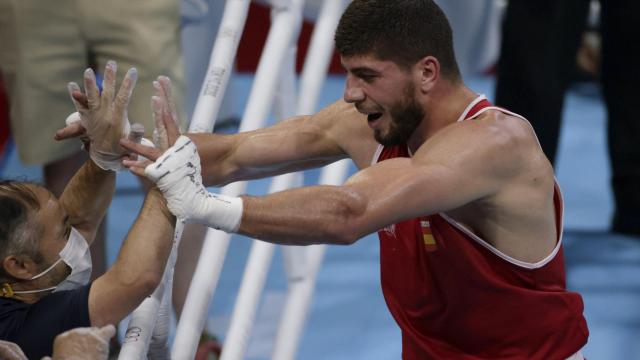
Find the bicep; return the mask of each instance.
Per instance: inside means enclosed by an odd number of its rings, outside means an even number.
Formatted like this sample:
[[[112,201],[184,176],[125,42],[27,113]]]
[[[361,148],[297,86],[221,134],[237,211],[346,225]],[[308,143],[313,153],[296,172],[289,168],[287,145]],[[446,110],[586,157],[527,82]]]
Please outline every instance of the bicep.
[[[483,180],[481,175],[439,162],[432,162],[422,163],[418,160],[407,158],[397,158],[384,161],[361,171],[349,179],[345,185],[365,200],[366,208],[359,220],[359,226],[362,230],[362,235],[375,231],[387,225],[408,219],[448,211],[462,206],[491,193],[493,186],[490,181]]]

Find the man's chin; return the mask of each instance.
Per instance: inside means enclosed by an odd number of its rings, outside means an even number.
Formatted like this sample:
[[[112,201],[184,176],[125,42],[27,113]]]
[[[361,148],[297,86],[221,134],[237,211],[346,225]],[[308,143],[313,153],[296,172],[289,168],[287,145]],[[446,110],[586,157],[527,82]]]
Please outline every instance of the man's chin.
[[[387,136],[382,135],[380,131],[379,130],[375,130],[374,135],[375,140],[380,144],[384,146],[393,146],[402,144],[403,142],[398,140],[398,139]]]

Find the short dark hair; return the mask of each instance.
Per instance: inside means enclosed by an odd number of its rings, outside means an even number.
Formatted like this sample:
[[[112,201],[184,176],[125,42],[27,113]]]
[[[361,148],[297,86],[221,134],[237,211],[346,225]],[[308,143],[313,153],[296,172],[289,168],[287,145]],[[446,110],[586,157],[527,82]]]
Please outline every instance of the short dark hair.
[[[43,231],[42,226],[33,219],[33,215],[40,209],[40,204],[38,199],[32,188],[35,184],[28,183],[15,180],[0,180],[0,262],[8,255],[28,255],[37,263],[42,261],[41,255],[38,249],[39,241]],[[3,266],[0,266],[0,278],[7,278],[11,277],[5,271]]]
[[[390,60],[405,68],[409,67],[426,56],[434,56],[440,63],[441,73],[453,81],[461,78],[454,52],[451,27],[444,13],[433,0],[353,0],[342,15],[335,34],[335,44],[339,53],[344,56],[372,55],[381,60]]]

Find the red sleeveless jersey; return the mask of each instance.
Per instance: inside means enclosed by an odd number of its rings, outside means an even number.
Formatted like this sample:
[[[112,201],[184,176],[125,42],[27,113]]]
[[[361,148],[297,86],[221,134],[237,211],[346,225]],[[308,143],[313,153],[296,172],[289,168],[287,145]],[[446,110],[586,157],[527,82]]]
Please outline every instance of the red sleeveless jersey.
[[[565,359],[579,351],[587,343],[588,331],[583,314],[583,302],[580,295],[566,290],[563,252],[561,243],[563,205],[560,191],[556,184],[554,200],[557,229],[557,245],[548,257],[535,264],[527,263],[511,258],[473,234],[444,214],[427,215],[388,226],[378,232],[381,252],[381,278],[383,294],[389,309],[402,331],[403,359]],[[410,157],[407,145],[386,147],[380,146],[373,163],[397,157]],[[494,107],[483,97],[479,97],[467,107],[460,120],[470,119],[489,108],[509,112]]]

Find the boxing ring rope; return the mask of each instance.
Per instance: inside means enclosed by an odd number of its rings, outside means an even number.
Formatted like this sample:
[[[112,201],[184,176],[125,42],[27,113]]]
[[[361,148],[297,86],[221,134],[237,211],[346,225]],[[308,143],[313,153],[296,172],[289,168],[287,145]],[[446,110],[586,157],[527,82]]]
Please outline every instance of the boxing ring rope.
[[[315,287],[317,275],[326,249],[326,245],[314,245],[305,248],[306,267],[302,277],[289,276],[288,291],[273,350],[272,359],[283,360],[291,360],[295,358]],[[300,95],[298,99],[297,114],[309,114],[315,112],[318,101],[330,62],[333,51],[333,36],[340,17],[346,6],[346,0],[325,0],[321,9],[313,32],[309,49],[306,57],[300,84]],[[322,171],[319,182],[323,185],[341,185],[345,180],[348,172],[350,160],[341,160],[325,167]]]
[[[279,69],[284,62],[287,52],[294,38],[291,30],[301,18],[300,10],[295,15],[292,10],[296,8],[300,9],[301,0],[279,1],[273,5],[275,11],[265,46],[263,50],[247,105],[240,126],[239,132],[249,131],[262,127],[266,122],[280,75]],[[207,234],[189,290],[179,324],[172,351],[172,359],[192,359],[196,351],[197,343],[204,325],[209,304],[213,295],[228,246],[230,235],[223,232],[210,229]],[[221,192],[228,196],[237,196],[245,192],[247,182],[235,182],[224,187]]]
[[[272,0],[272,24],[239,131],[249,131],[263,126],[274,98],[274,89],[279,78],[284,89],[276,107],[284,118],[293,115],[294,70],[295,44],[301,22],[302,0]],[[206,316],[207,310],[214,293],[231,235],[209,228],[176,333],[171,355],[172,359],[193,359]],[[202,88],[190,127],[190,132],[210,132],[213,128],[228,81],[238,44],[246,19],[249,0],[228,0]],[[287,303],[292,305],[286,309],[279,331],[274,358],[279,358],[278,353],[290,353],[287,358],[293,357],[311,298],[316,277],[324,252],[323,246],[305,248],[282,248],[290,287]],[[151,297],[145,300],[133,314],[120,355],[120,359],[141,359],[145,356],[153,328],[153,341],[148,354],[154,358],[167,358],[166,343],[168,335],[168,319],[162,320],[154,327],[158,313],[164,318],[170,313],[171,283],[182,226],[177,226],[173,249],[161,284]],[[250,279],[243,282],[244,291],[240,291],[234,312],[242,315],[234,315],[222,359],[241,359],[246,347],[256,308],[264,283],[264,277],[273,253],[273,245],[257,241],[244,276]],[[326,0],[313,36],[302,81],[303,87],[297,108],[297,113],[312,113],[315,107],[332,51],[332,38],[337,20],[344,6],[344,0]],[[322,184],[338,184],[343,183],[348,166],[348,161],[341,161],[326,168],[321,177]],[[300,183],[300,174],[286,174],[274,179],[270,191],[279,191]],[[245,191],[247,182],[239,182],[223,187],[222,194],[236,196]],[[289,73],[278,70],[283,64],[288,64]],[[309,264],[303,267],[305,257]],[[295,340],[284,340],[287,336]],[[250,260],[256,257],[263,260]]]
[[[260,241],[253,241],[246,267],[232,314],[229,328],[224,342],[221,360],[240,360],[244,358],[253,325],[255,320],[255,316],[275,249],[275,245]],[[302,20],[302,10],[303,0],[293,0],[286,11],[290,12],[294,26],[291,30],[288,47],[280,70],[280,81],[277,85],[274,107],[276,117],[280,120],[294,115],[296,102],[295,81],[295,66],[296,42]],[[288,189],[297,184],[301,184],[301,173],[290,173],[277,176],[272,180],[269,192],[271,193]],[[273,22],[279,16],[280,9],[271,10]],[[295,266],[295,262],[290,262],[289,268]],[[293,261],[292,256],[287,257]]]
[[[238,45],[246,20],[250,0],[227,0],[223,16],[212,52],[208,69],[189,130],[193,132],[211,132],[214,126],[221,103],[233,65]],[[132,314],[118,359],[130,360],[145,359],[148,351],[150,339],[154,336],[154,344],[152,348],[154,358],[168,358],[168,353],[166,344],[168,336],[168,321],[160,326],[156,326],[156,320],[159,313],[166,316],[170,313],[173,270],[177,256],[177,251],[183,228],[179,222],[176,226],[172,251],[164,273],[162,282],[150,297],[146,299]],[[190,358],[181,356],[172,353],[172,359],[185,359]],[[211,229],[206,235],[210,238]]]
[[[289,290],[272,357],[274,359],[294,359],[315,285],[315,281],[325,250],[325,246],[304,247],[282,246],[284,263],[289,285]],[[234,309],[229,330],[222,352],[222,360],[236,360],[244,357],[260,298],[276,245],[260,241],[254,241],[245,270],[238,297]],[[314,112],[328,68],[333,48],[333,33],[345,5],[343,0],[328,0],[323,3],[323,7],[311,41],[311,45],[306,59],[301,84],[301,89],[295,112],[299,114],[308,114]],[[294,105],[287,101],[295,98],[295,90],[292,85],[294,73],[293,61],[296,50],[291,48],[288,61],[282,74],[281,102],[276,102],[280,109],[281,119],[294,115]],[[343,160],[324,169],[320,181],[323,184],[337,185],[343,183],[349,166],[349,160]],[[282,191],[301,183],[300,173],[277,176],[272,182],[270,192]]]

